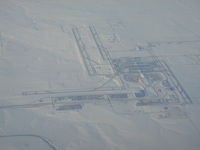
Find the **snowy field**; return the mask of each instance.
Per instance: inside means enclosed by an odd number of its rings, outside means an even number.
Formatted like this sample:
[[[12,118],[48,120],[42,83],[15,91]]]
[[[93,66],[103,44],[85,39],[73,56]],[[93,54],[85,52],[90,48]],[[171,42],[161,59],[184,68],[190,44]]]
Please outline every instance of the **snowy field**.
[[[200,145],[200,20],[200,0],[89,0],[0,0],[0,150],[104,150],[200,150]]]

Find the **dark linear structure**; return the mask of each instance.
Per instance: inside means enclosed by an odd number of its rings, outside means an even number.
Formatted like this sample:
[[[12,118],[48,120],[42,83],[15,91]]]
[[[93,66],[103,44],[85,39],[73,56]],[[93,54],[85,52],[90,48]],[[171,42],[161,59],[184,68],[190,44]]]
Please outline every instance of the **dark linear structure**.
[[[39,135],[31,134],[14,134],[12,135],[0,135],[0,138],[5,138],[20,137],[31,137],[38,138],[45,143],[53,150],[59,150],[54,146],[44,137]]]
[[[109,56],[107,51],[102,42],[100,39],[100,38],[94,26],[92,25],[93,26],[89,26],[90,31],[94,40],[101,55],[102,59],[106,61],[106,60],[110,59],[107,57]]]
[[[165,61],[164,63],[163,61],[164,67],[166,67],[168,72],[167,73],[169,77],[171,74],[171,80],[173,80],[174,85],[182,97],[186,103],[188,103],[192,104],[193,103],[192,100],[183,87],[179,81],[174,74],[170,68]]]
[[[174,74],[170,67],[169,67],[165,61],[160,61],[158,57],[152,52],[154,51],[148,51],[150,55],[151,55],[155,62],[157,62],[165,69],[167,70],[164,72],[171,80],[173,84],[178,91],[181,96],[185,102],[187,104],[191,104],[193,103],[192,100],[183,87],[177,78]]]
[[[104,61],[108,61],[108,63],[109,63],[111,67],[114,72],[115,73],[113,74],[118,76],[121,83],[122,89],[126,89],[126,87],[118,72],[115,69],[113,65],[111,56],[109,52],[105,47],[102,42],[100,37],[94,25],[90,25],[92,26],[89,26],[89,29],[93,38],[101,56]]]
[[[92,64],[91,63],[91,59],[87,51],[86,52],[86,47],[84,43],[85,42],[83,42],[78,29],[79,28],[75,27],[73,28],[72,29],[73,35],[74,35],[76,42],[77,45],[82,58],[82,60],[87,71],[90,76],[95,75],[96,71]],[[90,61],[87,61],[88,60]]]
[[[30,104],[26,104],[12,105],[6,105],[0,106],[0,109],[8,109],[11,108],[9,109],[16,108],[29,108],[40,107],[50,105],[52,105],[52,102],[47,102],[45,103],[40,103]]]

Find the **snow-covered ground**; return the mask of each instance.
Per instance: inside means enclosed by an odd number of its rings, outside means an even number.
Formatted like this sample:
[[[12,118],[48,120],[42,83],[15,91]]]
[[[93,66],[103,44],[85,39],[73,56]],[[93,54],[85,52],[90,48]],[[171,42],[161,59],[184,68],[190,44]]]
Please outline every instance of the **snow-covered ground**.
[[[47,149],[62,150],[86,150],[90,149],[101,150],[199,150],[200,146],[200,71],[200,0],[194,0],[89,0],[0,0],[0,150],[43,150]],[[140,57],[145,59],[152,56],[166,63],[191,99],[192,103],[183,103],[182,99],[179,103],[161,103],[157,105],[150,105],[138,106],[136,98],[113,100],[108,98],[110,94],[135,92],[145,87],[145,80],[141,83],[127,83],[122,81],[123,77],[113,70],[114,66],[110,60],[125,57]],[[87,100],[73,101],[74,96],[86,94],[91,96],[96,95],[100,97]],[[102,50],[105,55],[105,61],[101,54]],[[152,98],[149,93],[147,98]]]

